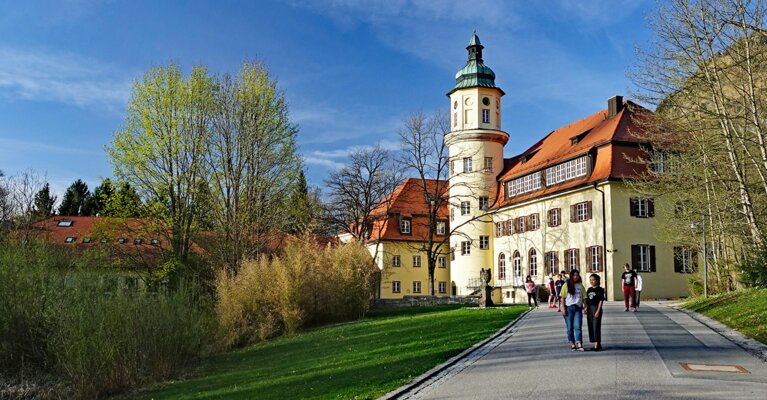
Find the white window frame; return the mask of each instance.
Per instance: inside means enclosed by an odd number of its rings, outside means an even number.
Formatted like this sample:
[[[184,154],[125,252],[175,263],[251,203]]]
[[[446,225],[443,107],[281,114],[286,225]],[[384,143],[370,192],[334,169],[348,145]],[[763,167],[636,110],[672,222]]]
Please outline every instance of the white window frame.
[[[569,252],[568,253],[567,255],[569,263],[568,268],[571,272],[574,269],[579,268],[578,252],[575,251],[575,249],[569,249],[565,251]]]
[[[552,227],[555,227],[561,225],[561,208],[555,208],[551,210],[552,219],[551,224],[552,222]]]
[[[513,269],[514,277],[517,278],[521,278],[522,274],[521,263],[521,257],[522,256],[517,253],[513,258]]]
[[[438,256],[437,260],[437,264],[439,268],[446,268],[447,262],[447,257],[445,256]]]
[[[649,215],[649,200],[645,198],[637,198],[636,201],[637,207],[636,212],[636,216],[639,217],[648,217]]]
[[[412,223],[410,219],[406,219],[404,218],[400,220],[400,232],[403,234],[411,234]]]
[[[545,172],[546,185],[553,185],[573,179],[581,177],[586,175],[588,171],[587,164],[588,156],[582,156],[575,159],[555,165],[546,169]]]
[[[591,265],[588,267],[590,268],[590,272],[597,272],[599,271],[601,267],[600,262],[600,253],[599,246],[590,246],[589,250],[591,254]]]
[[[506,278],[506,258],[505,253],[500,253],[498,257],[499,262],[498,263],[498,279],[501,280],[505,280]]]
[[[493,157],[484,157],[484,171],[487,172],[493,172]]]
[[[549,273],[557,274],[556,252],[554,251],[549,251],[551,252],[544,253],[545,261],[548,261],[546,266]]]
[[[445,281],[439,281],[438,286],[438,291],[440,294],[444,294],[447,293],[447,286]]]
[[[693,266],[693,252],[690,248],[682,247],[680,250],[680,254],[679,261],[681,265],[681,272],[686,273],[692,273],[693,271],[692,264]]]
[[[413,281],[413,293],[421,293],[421,289],[422,289],[421,285],[421,281]]]
[[[471,253],[471,242],[469,241],[462,241],[461,244],[461,255],[470,255]]]
[[[463,171],[464,173],[473,172],[473,161],[471,157],[464,157],[463,160]]]
[[[392,260],[392,266],[395,267],[400,267],[401,265],[401,260],[400,255],[393,255]]]
[[[400,293],[401,291],[401,282],[399,281],[392,281],[392,293]]]
[[[650,272],[650,245],[638,245],[638,264],[635,269],[639,272]]]
[[[419,255],[413,255],[412,262],[413,260],[413,267],[421,267],[421,256]]]
[[[522,233],[526,232],[526,227],[527,229],[526,222],[526,217],[518,217],[517,220],[518,233]]]
[[[488,109],[482,109],[482,122],[486,124],[489,124],[490,122],[490,110]]]
[[[531,276],[537,276],[538,271],[537,258],[537,252],[535,249],[531,249],[529,253],[529,271]]]
[[[462,216],[469,215],[471,212],[471,206],[469,201],[462,201],[461,204],[461,214]]]
[[[481,235],[479,237],[479,247],[481,250],[485,250],[489,249],[489,236]]]
[[[489,207],[489,197],[485,196],[480,196],[479,199],[479,210],[487,210]]]
[[[577,203],[575,207],[576,209],[576,219],[575,217],[576,222],[582,222],[587,221],[589,220],[588,209],[588,202],[580,202],[582,203]]]
[[[529,230],[535,230],[539,228],[540,228],[539,215],[536,213],[530,215],[530,225]]]
[[[443,221],[437,221],[436,224],[436,234],[441,236],[446,235],[447,222]]]

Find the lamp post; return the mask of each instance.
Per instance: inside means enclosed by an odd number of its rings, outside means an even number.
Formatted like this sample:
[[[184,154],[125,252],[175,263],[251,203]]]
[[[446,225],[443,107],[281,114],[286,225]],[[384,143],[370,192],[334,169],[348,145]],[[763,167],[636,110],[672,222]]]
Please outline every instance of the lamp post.
[[[701,222],[702,234],[703,256],[703,285],[704,297],[708,297],[708,283],[707,252],[707,245],[705,227],[705,217],[704,215]],[[695,230],[698,226],[697,222],[690,225],[691,229]]]

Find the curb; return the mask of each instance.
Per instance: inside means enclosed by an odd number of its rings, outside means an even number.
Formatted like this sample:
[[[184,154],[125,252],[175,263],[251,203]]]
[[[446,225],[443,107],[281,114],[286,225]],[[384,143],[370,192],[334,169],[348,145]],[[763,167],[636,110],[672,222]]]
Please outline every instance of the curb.
[[[677,304],[669,304],[668,306],[676,310],[684,313],[740,347],[748,353],[764,362],[767,362],[767,345],[746,336],[740,332],[723,324],[722,323],[700,313],[692,310],[686,309]]]
[[[398,399],[409,393],[440,373],[456,364],[498,337],[507,332],[526,316],[530,313],[530,310],[525,311],[512,321],[492,335],[478,343],[474,344],[457,355],[427,371],[410,382],[393,390],[378,398],[378,400],[387,400]]]

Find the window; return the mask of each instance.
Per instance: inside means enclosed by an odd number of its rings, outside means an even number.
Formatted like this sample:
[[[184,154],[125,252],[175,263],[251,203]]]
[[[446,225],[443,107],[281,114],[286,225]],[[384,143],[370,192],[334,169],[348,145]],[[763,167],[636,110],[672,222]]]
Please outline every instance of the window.
[[[489,109],[483,109],[482,112],[482,122],[488,124],[486,123],[490,123],[490,113]]]
[[[437,221],[436,224],[436,234],[439,235],[446,235],[447,227],[447,222],[445,221]]]
[[[491,157],[484,157],[484,171],[487,172],[493,172],[493,168],[492,164],[493,162],[493,158]]]
[[[579,269],[579,249],[569,249],[565,251],[565,271],[569,272],[575,269]]]
[[[464,158],[463,159],[463,172],[465,173],[474,171],[473,170],[472,157],[466,157]]]
[[[392,284],[392,293],[400,293],[400,281],[393,281]]]
[[[76,241],[76,237],[66,237],[65,239],[65,243],[74,243]]]
[[[539,215],[540,214],[537,213],[529,215],[528,220],[528,230],[536,230],[540,227],[539,220]]]
[[[504,222],[497,222],[495,223],[496,233],[496,237],[500,237],[503,236]]]
[[[583,156],[578,158],[562,163],[553,166],[546,169],[545,172],[546,185],[552,185],[587,175],[588,156]]]
[[[571,215],[570,222],[581,222],[586,221],[591,219],[591,200],[586,202],[581,202],[571,206]]]
[[[522,274],[521,269],[521,257],[518,251],[515,251],[514,255],[513,256],[513,269],[514,277],[517,278],[521,278]]]
[[[456,248],[452,247],[450,249],[450,257],[451,261],[454,261],[455,259],[455,249]]]
[[[676,158],[673,154],[662,152],[654,152],[651,157],[651,169],[655,174],[660,175],[668,174],[673,175],[677,173],[679,161],[677,156]]]
[[[151,239],[150,244],[153,245],[160,245],[160,240],[158,239]]]
[[[515,233],[524,233],[526,230],[526,217],[522,216],[524,217],[519,217],[515,220],[517,221],[515,228]]]
[[[421,256],[417,255],[414,255],[413,258],[413,267],[421,267]]]
[[[453,114],[453,126],[456,127],[457,127],[458,119],[458,114],[459,113],[455,112]]]
[[[439,256],[437,259],[437,264],[439,268],[446,268],[447,261],[446,256]]]
[[[489,198],[486,196],[482,196],[480,197],[479,198],[479,210],[487,210],[489,207]]]
[[[541,176],[541,172],[539,171],[506,182],[506,197],[509,198],[525,193],[532,192],[541,188],[542,187]]]
[[[135,245],[139,245],[143,243],[143,239],[142,239],[136,238],[138,239],[134,239],[133,244]]]
[[[549,227],[553,227],[560,226],[561,224],[561,210],[560,208],[556,208],[554,209],[550,209],[548,212],[548,225]]]
[[[654,217],[654,203],[653,199],[641,198],[630,198],[630,215],[632,216],[641,218]]]
[[[401,218],[400,221],[400,232],[403,234],[410,234],[411,232],[411,223],[412,225],[411,219],[407,218]]]
[[[471,242],[469,241],[462,241],[461,244],[461,255],[470,255],[471,249]]]
[[[105,238],[102,238],[100,241],[100,243],[106,243],[109,241]]]
[[[397,267],[399,267],[401,264],[400,260],[400,256],[398,255],[394,255],[392,258],[392,266]]]
[[[549,251],[551,252],[546,252],[544,256],[546,265],[547,273],[556,274],[558,273],[558,266],[557,251]]]
[[[498,279],[501,280],[505,280],[506,278],[506,257],[504,253],[500,253],[499,255],[498,262]]]
[[[637,245],[631,245],[632,266],[638,271],[643,272],[655,272],[655,246],[643,244],[639,244]]]
[[[92,239],[89,237],[85,237],[82,242],[85,243],[91,243]]]
[[[449,173],[451,176],[455,174],[455,160],[450,160],[449,165]]]
[[[690,273],[694,272],[697,268],[697,253],[691,249],[686,247],[674,247],[674,264],[675,272],[680,273]]]
[[[446,292],[447,286],[445,281],[440,281],[438,284],[438,290],[440,294],[445,294]]]
[[[419,281],[413,281],[413,293],[421,293],[421,282]]]
[[[489,236],[479,236],[479,247],[480,249],[485,250],[489,249]]]
[[[453,221],[454,221],[455,217],[455,209],[456,208],[452,207],[450,209],[450,220]]]
[[[483,105],[488,106],[490,105],[490,99],[487,97],[483,97],[482,102]]]
[[[535,249],[530,249],[529,256],[529,272],[531,276],[537,276],[538,269],[537,266],[537,253]]]
[[[587,248],[587,267],[589,272],[601,272],[602,270],[603,259],[602,250],[602,246],[592,246]]]
[[[57,226],[62,227],[71,227],[73,223],[73,221],[69,220],[61,220],[57,222]]]
[[[471,209],[469,201],[464,201],[462,202],[461,203],[461,216],[470,214]]]
[[[127,239],[122,237],[118,239],[118,243],[121,244],[125,244],[127,241]]]

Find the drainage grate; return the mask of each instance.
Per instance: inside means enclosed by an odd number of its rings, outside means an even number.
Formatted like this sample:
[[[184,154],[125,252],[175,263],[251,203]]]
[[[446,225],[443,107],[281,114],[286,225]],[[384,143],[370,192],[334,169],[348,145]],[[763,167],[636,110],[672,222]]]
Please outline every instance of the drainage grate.
[[[697,372],[715,372],[738,373],[750,373],[749,371],[742,367],[738,365],[725,365],[709,364],[687,363],[680,363],[685,370]]]

